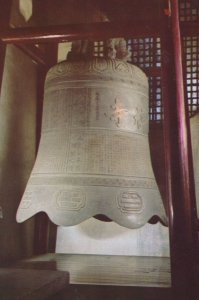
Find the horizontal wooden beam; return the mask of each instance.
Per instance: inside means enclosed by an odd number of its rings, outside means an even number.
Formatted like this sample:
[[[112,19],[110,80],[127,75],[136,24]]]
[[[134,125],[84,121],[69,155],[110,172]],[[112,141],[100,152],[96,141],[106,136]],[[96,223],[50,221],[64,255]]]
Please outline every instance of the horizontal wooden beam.
[[[181,22],[180,26],[181,28],[181,35],[184,36],[199,36],[199,21],[189,21],[185,22]]]
[[[161,36],[162,30],[162,26],[156,22],[143,22],[132,21],[130,22],[104,22],[81,24],[56,25],[52,26],[47,26],[18,28],[14,28],[0,29],[0,40],[5,43],[23,44],[24,43],[33,43],[60,42],[77,40],[82,39],[97,40],[101,40],[111,38],[121,37],[128,38],[156,37]],[[181,22],[181,30],[182,36],[190,36],[199,35],[199,24],[198,20],[193,22]]]
[[[6,30],[0,30],[0,38],[1,42],[18,44],[21,43],[43,43],[50,42],[54,41],[59,42],[88,39],[91,40],[101,40],[110,38],[123,37],[127,38],[134,37],[147,37],[160,36],[161,26],[156,22],[139,22],[104,22],[81,24],[58,25],[54,26],[31,27],[19,28],[10,28]]]
[[[147,68],[143,71],[145,72],[147,76],[157,77],[161,77],[162,76],[162,72],[160,67],[149,67],[151,68]]]

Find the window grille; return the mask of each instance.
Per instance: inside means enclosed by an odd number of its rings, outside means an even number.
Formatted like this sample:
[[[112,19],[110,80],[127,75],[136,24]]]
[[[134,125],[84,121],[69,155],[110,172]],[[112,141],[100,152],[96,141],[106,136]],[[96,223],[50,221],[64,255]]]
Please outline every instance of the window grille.
[[[150,76],[150,72],[153,68],[160,69],[161,67],[161,47],[160,38],[138,38],[136,39],[128,39],[127,42],[128,47],[131,54],[131,58],[129,62],[136,65],[145,71],[149,74],[149,100],[150,98],[149,116],[151,121],[160,122],[163,118],[163,111],[161,89],[161,76]],[[183,37],[183,46],[185,62],[185,84],[187,93],[187,97],[189,113],[190,117],[199,109],[199,37]],[[104,42],[95,42],[95,56],[104,56]]]
[[[149,70],[152,68],[161,68],[161,47],[160,38],[148,37],[146,38],[128,39],[127,44],[128,48],[131,53],[131,58],[129,62],[139,67],[145,71]],[[162,100],[161,91],[161,77],[149,76],[149,97],[150,101],[149,110],[149,117],[151,121],[160,122],[163,116]],[[104,41],[98,41],[94,43],[94,56],[103,57],[104,55]]]
[[[189,111],[189,115],[192,116],[198,110],[199,106],[199,37],[184,37],[183,40],[184,51],[185,71],[185,75],[187,98]]]
[[[94,44],[94,56],[99,57],[104,57],[104,52],[105,48],[104,45],[104,41],[95,41]]]
[[[161,45],[160,38],[154,37],[148,37],[144,38],[134,38],[127,41],[128,48],[131,53],[131,58],[130,62],[139,67],[145,71],[149,74],[151,69],[157,68],[161,68]],[[161,91],[161,77],[151,76],[149,78],[149,117],[150,121],[154,121],[159,122],[162,120],[163,114],[162,100]]]
[[[149,108],[149,117],[150,121],[160,122],[163,118],[163,109],[162,102],[161,83],[161,77],[149,77],[149,99],[150,103]]]
[[[160,38],[156,38],[152,37],[148,38],[147,36],[147,38],[143,38],[129,39],[127,42],[129,50],[132,53],[130,62],[138,66],[143,69],[157,67],[161,67],[161,51]]]
[[[195,5],[188,0],[180,0],[179,10],[180,20],[181,21],[195,21],[199,20],[199,7]]]

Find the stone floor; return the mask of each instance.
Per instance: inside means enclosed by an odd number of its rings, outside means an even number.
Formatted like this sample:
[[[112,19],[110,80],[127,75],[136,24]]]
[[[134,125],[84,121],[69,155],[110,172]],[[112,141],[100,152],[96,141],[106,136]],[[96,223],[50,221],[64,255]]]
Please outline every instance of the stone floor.
[[[110,286],[76,285],[69,285],[67,288],[53,297],[52,297],[47,300],[69,300],[67,299],[74,300],[177,300],[172,298],[171,293],[171,289],[167,288],[150,288],[138,287]]]
[[[67,272],[44,270],[39,270],[12,268],[0,268],[0,300],[40,300],[47,299],[52,296],[65,289],[68,284],[69,280],[69,275]]]
[[[0,274],[0,287],[2,287],[0,294],[0,300],[7,300],[24,299],[33,300],[47,299],[50,300],[101,300],[129,300],[133,299],[138,300],[171,300],[170,294],[171,292],[170,266],[169,259],[161,257],[141,257],[119,256],[95,255],[83,255],[61,254],[49,254],[38,256],[27,260],[19,261],[13,268],[3,269],[4,275],[4,279],[1,278],[1,271]],[[18,292],[20,296],[20,291],[23,297],[15,298]]]

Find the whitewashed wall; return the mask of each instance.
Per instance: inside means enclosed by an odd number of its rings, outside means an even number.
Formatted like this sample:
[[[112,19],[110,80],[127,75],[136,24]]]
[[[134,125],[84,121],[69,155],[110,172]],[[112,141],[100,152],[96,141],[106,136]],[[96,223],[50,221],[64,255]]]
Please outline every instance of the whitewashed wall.
[[[78,225],[69,227],[58,227],[57,236],[56,253],[94,254],[113,255],[162,256],[169,256],[168,228],[163,226],[159,223],[154,225],[147,224],[139,229],[128,229],[120,226],[113,222],[103,222],[93,218],[91,218]]]

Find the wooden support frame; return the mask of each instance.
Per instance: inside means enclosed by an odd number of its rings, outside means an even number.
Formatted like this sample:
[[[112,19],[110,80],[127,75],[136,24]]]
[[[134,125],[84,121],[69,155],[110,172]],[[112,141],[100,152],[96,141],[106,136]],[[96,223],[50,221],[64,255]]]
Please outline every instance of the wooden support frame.
[[[131,37],[160,36],[160,26],[158,26],[157,22],[150,23],[146,22],[140,22],[140,24],[133,22],[99,22],[101,23],[95,22],[97,23],[77,24],[63,25],[47,26],[19,28],[9,28],[0,31],[0,39],[3,41],[1,42],[18,44],[21,43],[37,43],[56,42],[71,41],[81,39],[100,40],[117,37]]]
[[[0,32],[1,45],[8,43],[20,44],[29,43],[70,41],[80,39],[105,39],[113,37],[148,36],[161,36],[164,44],[165,50],[163,57],[163,93],[165,113],[165,124],[164,129],[166,154],[168,208],[169,214],[171,250],[171,262],[172,284],[176,298],[190,300],[194,299],[194,287],[196,276],[195,263],[196,265],[196,215],[194,191],[194,183],[192,175],[192,165],[190,141],[190,133],[188,121],[188,114],[184,99],[182,66],[181,55],[180,30],[178,12],[178,0],[171,0],[171,23],[170,29],[168,22],[164,23],[164,28],[157,24],[140,24],[140,30],[135,29],[135,23],[102,23],[60,26],[32,28],[1,29]],[[199,33],[195,23],[186,27],[182,24],[182,35],[187,34],[191,35]],[[175,66],[175,72],[172,73],[173,66]]]
[[[190,22],[191,21],[187,22],[181,22],[181,30],[182,36],[198,36],[199,34],[199,23],[198,21],[194,21]]]
[[[174,295],[174,299],[194,299],[196,274],[196,260],[197,238],[196,221],[197,219],[194,186],[192,159],[190,141],[190,133],[188,117],[188,111],[184,97],[183,80],[182,63],[181,42],[178,11],[178,0],[173,0],[171,7],[172,8],[170,21],[164,23],[165,29],[162,38],[162,45],[163,49],[162,58],[162,86],[164,113],[164,129],[165,159],[166,171],[169,220],[170,246],[172,287]]]
[[[82,24],[58,25],[50,26],[28,27],[13,28],[5,27],[0,29],[0,40],[4,43],[8,44],[10,43],[19,44],[32,43],[61,42],[69,42],[75,40],[81,39],[98,40],[102,40],[110,38],[122,37],[126,38],[135,37],[148,37],[146,36],[159,37],[162,33],[162,29],[159,23],[155,22],[145,22],[120,22],[118,25],[118,22],[101,22]],[[199,35],[199,22],[195,21],[196,22],[181,22],[181,31],[183,36],[189,35],[187,36]]]
[[[16,46],[30,57],[33,61],[34,60],[37,64],[45,66],[47,65],[47,60],[44,52],[38,47],[32,44],[27,45],[21,44],[20,44]]]

